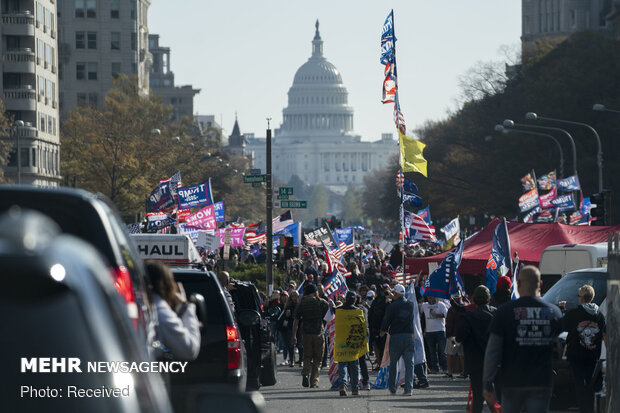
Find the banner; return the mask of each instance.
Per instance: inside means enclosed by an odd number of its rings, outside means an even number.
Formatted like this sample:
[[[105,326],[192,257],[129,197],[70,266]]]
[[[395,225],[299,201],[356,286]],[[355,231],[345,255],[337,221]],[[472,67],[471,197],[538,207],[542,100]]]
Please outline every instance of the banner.
[[[191,214],[191,209],[180,209],[182,210],[177,209],[177,213],[176,211],[178,221],[182,221],[184,222]]]
[[[230,228],[231,241],[230,244],[231,247],[235,247],[244,246],[243,238],[245,233],[245,228]],[[216,233],[220,239],[219,248],[223,247],[225,238],[226,228],[219,228]]]
[[[538,195],[537,189],[534,188],[520,197],[519,200],[519,204],[520,212],[524,212],[528,211],[533,208],[539,206]]]
[[[345,295],[348,290],[346,283],[345,278],[338,273],[336,268],[332,273],[330,277],[325,281],[324,286],[325,295],[331,300],[333,300],[339,296]]]
[[[196,246],[203,248],[208,251],[217,251],[219,247],[220,239],[217,235],[211,234],[204,231],[199,231],[196,242]]]
[[[423,155],[423,151],[426,145],[421,141],[408,137],[402,133],[399,133],[400,141],[400,164],[403,172],[418,172],[427,178],[427,162]]]
[[[148,223],[147,228],[148,231],[153,231],[165,228],[171,225],[176,221],[172,218],[170,214],[163,212],[158,213],[147,213],[146,215]]]
[[[540,206],[542,209],[546,209],[552,207],[552,201],[557,195],[557,191],[554,187],[551,191],[546,194],[539,196],[539,200]]]
[[[207,230],[213,230],[217,228],[214,210],[214,205],[210,205],[203,208],[196,213],[186,218],[186,227]]]
[[[535,215],[541,212],[543,210],[539,207],[541,206],[536,206],[536,207],[528,212],[523,218],[523,222],[526,223],[532,223],[533,221],[534,215]]]
[[[353,230],[350,226],[346,228],[338,228],[334,229],[335,237],[338,242],[345,242],[345,244],[353,244]]]
[[[494,231],[493,238],[492,248],[488,262],[487,262],[485,278],[485,284],[492,294],[496,291],[496,284],[498,277],[507,273],[512,267],[510,244],[509,236],[505,218],[502,222],[497,225]]]
[[[300,241],[299,237],[301,229],[301,222],[296,222],[275,233],[274,233],[274,237],[273,246],[277,238],[275,235],[283,235],[286,237],[292,237],[294,246],[300,246]]]
[[[327,245],[331,244],[331,237],[329,236],[329,232],[324,226],[319,228],[315,229],[310,232],[304,234],[304,239],[306,244],[316,246],[321,246],[321,241]]]
[[[422,209],[417,212],[417,215],[421,217],[428,225],[432,225],[431,224],[430,207],[428,205],[427,207]]]
[[[555,211],[551,209],[546,209],[542,211],[541,212],[535,220],[535,222],[540,223],[547,223],[554,222],[555,218]]]
[[[366,320],[362,309],[336,309],[335,314],[335,335],[334,358],[334,362],[345,362],[357,360],[369,352]]]
[[[224,201],[220,201],[213,204],[215,213],[215,221],[217,222],[221,222],[225,221],[225,216]]]
[[[559,212],[569,211],[576,210],[576,206],[572,194],[567,195],[562,195],[555,198],[551,200],[551,204],[557,208],[559,208]]]
[[[444,233],[446,240],[450,240],[452,237],[456,236],[453,242],[453,245],[457,245],[460,240],[458,236],[460,232],[460,223],[458,217],[451,221],[447,225],[439,230]]]
[[[171,208],[174,204],[174,200],[170,191],[170,178],[160,181],[160,182],[156,189],[152,191],[148,199],[148,211],[154,211],[165,210]]]
[[[464,285],[458,272],[458,268],[460,264],[464,247],[464,242],[461,242],[457,248],[446,255],[440,266],[431,273],[421,288],[421,292],[423,296],[432,296],[440,298],[449,299],[453,295],[462,295],[465,291]]]
[[[578,177],[578,175],[574,175],[563,179],[557,179],[557,187],[560,191],[567,192],[576,191],[581,189]]]
[[[211,190],[210,179],[204,183],[188,187],[178,187],[178,201],[179,209],[183,209],[214,204]]]
[[[556,188],[556,171],[552,171],[545,175],[544,175],[538,179],[538,185],[540,190],[551,190]]]
[[[410,212],[406,210],[401,205],[401,210],[405,241],[408,243],[412,243],[413,241],[422,239],[436,242],[435,229],[433,226],[429,226],[423,218],[416,214]]]
[[[526,192],[531,191],[531,190],[536,188],[536,183],[534,177],[532,173],[529,173],[520,179],[523,187],[524,192]]]

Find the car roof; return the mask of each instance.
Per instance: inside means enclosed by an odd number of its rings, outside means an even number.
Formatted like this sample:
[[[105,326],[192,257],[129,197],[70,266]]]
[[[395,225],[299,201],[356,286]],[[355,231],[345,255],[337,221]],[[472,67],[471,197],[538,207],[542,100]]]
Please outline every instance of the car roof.
[[[575,273],[590,273],[594,272],[599,273],[607,273],[607,268],[605,267],[599,267],[595,268],[590,268],[575,270],[565,274],[565,276]]]

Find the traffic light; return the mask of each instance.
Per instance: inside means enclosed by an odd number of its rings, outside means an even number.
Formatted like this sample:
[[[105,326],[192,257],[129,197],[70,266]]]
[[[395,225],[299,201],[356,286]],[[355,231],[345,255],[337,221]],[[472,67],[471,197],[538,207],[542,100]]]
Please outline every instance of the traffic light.
[[[607,217],[606,206],[607,196],[607,192],[606,191],[594,194],[590,196],[590,203],[597,206],[590,209],[590,215],[592,218],[596,218],[596,220],[592,221],[591,225],[596,226],[601,226],[606,225]]]

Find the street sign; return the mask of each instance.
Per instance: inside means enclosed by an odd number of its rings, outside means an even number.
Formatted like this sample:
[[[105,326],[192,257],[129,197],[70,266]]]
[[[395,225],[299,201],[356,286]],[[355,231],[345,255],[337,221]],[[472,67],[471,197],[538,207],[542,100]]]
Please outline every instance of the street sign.
[[[262,187],[262,182],[253,182],[252,185],[252,187]]]
[[[307,201],[291,200],[287,200],[289,201],[282,200],[284,201],[280,201],[280,208],[307,208]]]
[[[250,169],[249,174],[252,175],[260,175],[261,173],[261,169]]]
[[[292,195],[294,194],[293,189],[293,187],[278,187],[274,188],[274,194],[277,195]],[[286,198],[281,198],[284,199],[288,199]]]
[[[255,183],[266,182],[266,175],[264,174],[260,175],[250,175],[244,176],[244,183]]]
[[[279,200],[287,200],[289,199],[289,195],[277,195],[276,199],[277,198]]]

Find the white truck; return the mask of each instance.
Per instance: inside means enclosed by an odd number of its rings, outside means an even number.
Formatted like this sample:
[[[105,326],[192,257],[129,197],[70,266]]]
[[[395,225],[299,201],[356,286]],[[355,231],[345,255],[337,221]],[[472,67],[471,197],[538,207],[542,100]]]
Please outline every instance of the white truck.
[[[576,270],[590,268],[598,268],[607,267],[607,242],[592,244],[565,244],[549,246],[542,252],[539,264],[539,268],[543,281],[543,292],[546,292],[550,287],[567,273]]]
[[[170,265],[186,265],[201,264],[202,260],[191,238],[186,234],[131,234],[136,246],[140,257],[145,260],[158,260]]]

